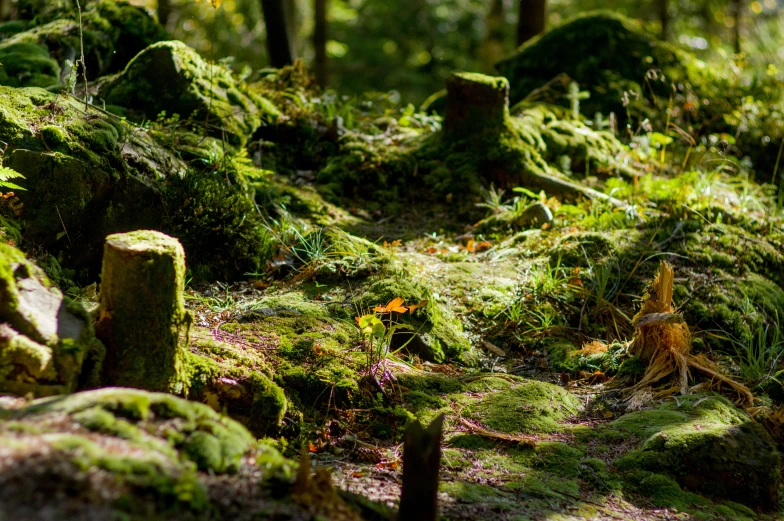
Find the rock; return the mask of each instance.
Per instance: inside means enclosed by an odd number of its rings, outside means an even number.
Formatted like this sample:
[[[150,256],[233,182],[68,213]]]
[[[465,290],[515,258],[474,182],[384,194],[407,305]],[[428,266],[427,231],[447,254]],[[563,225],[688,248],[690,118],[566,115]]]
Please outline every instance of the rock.
[[[624,91],[632,91],[645,96],[642,86],[650,69],[658,69],[666,78],[667,82],[649,81],[647,89],[654,89],[656,96],[668,97],[671,93],[671,83],[681,81],[688,82],[701,67],[693,56],[659,40],[644,30],[641,23],[610,11],[599,11],[581,14],[520,47],[515,53],[497,64],[498,71],[510,81],[510,102],[514,104],[563,73],[591,93],[591,97],[580,102],[580,113],[591,116],[598,111],[606,116],[612,111],[621,119],[627,114],[621,101]],[[592,49],[591,55],[587,57],[574,49]]]
[[[101,96],[108,104],[117,105],[127,108],[131,117],[138,119],[155,119],[159,113],[164,112],[169,116],[178,114],[181,120],[190,120],[192,125],[206,130],[209,134],[219,138],[224,138],[236,145],[244,145],[249,137],[263,124],[277,119],[280,113],[269,101],[256,94],[240,89],[228,69],[222,66],[209,64],[195,51],[180,41],[167,41],[152,45],[134,57],[122,73],[108,80],[101,88]]]
[[[27,404],[1,404],[0,413],[0,519],[112,519],[119,515],[125,519],[177,518],[204,519],[221,512],[220,518],[236,518],[223,510],[227,505],[216,500],[229,490],[252,489],[254,503],[248,502],[244,508],[264,510],[271,500],[262,489],[261,483],[280,473],[290,472],[291,463],[268,445],[254,451],[256,439],[240,424],[219,414],[204,404],[186,401],[167,394],[117,388],[108,388],[61,397],[37,400]],[[252,474],[234,477],[243,465],[251,468]],[[232,503],[244,500],[233,492]]]
[[[96,334],[108,346],[103,371],[106,384],[186,394],[189,382],[184,367],[184,347],[181,343],[187,338],[192,318],[184,307],[185,254],[178,240],[156,231],[141,230],[108,236],[105,243]]]
[[[22,15],[32,18],[37,26],[16,32],[0,43],[0,60],[3,64],[0,74],[0,85],[19,87],[49,87],[62,82],[61,69],[66,69],[65,60],[75,62],[83,41],[88,74],[91,80],[100,76],[121,70],[134,55],[152,43],[166,39],[167,34],[144,9],[131,5],[125,1],[99,0],[84,3],[80,36],[79,12],[69,3],[59,4],[52,2],[22,10]]]
[[[551,225],[553,221],[553,215],[548,206],[540,202],[536,202],[525,209],[523,212],[514,224],[520,228],[525,228],[533,226]]]
[[[689,395],[667,403],[654,410],[640,411],[625,415],[611,423],[614,428],[643,438],[640,448],[627,453],[614,462],[618,469],[636,475],[634,479],[648,479],[639,472],[670,475],[680,486],[692,491],[733,500],[754,507],[771,507],[776,503],[781,479],[781,458],[763,427],[722,397]]]
[[[83,309],[65,297],[55,288],[38,267],[26,260],[21,252],[10,246],[0,243],[0,390],[22,395],[29,393],[38,396],[42,396],[74,391],[81,379],[82,385],[89,385],[92,378],[91,372],[103,356],[103,346],[95,339],[91,322]],[[81,378],[84,362],[89,359],[87,372]]]

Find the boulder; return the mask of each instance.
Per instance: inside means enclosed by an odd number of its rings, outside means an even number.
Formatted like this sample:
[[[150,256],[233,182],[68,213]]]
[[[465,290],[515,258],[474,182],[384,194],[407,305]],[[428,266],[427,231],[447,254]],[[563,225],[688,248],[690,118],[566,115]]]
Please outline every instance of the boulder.
[[[666,475],[674,479],[681,487],[693,492],[729,499],[754,507],[771,507],[776,503],[781,479],[781,457],[763,427],[721,396],[689,395],[664,404],[657,409],[629,413],[614,421],[611,425],[623,432],[643,438],[639,448],[628,452],[615,461],[618,470],[637,475],[633,479],[644,481],[650,477],[640,476],[639,472]]]
[[[177,114],[182,121],[188,120],[194,127],[204,128],[210,135],[224,139],[236,145],[243,145],[252,134],[263,124],[277,119],[279,112],[268,100],[254,93],[240,88],[228,69],[220,65],[211,64],[202,59],[196,51],[179,41],[167,41],[152,45],[134,57],[122,73],[110,79],[102,86],[100,95],[108,103],[126,108],[130,117],[137,119],[154,119],[163,111],[169,116]]]
[[[564,72],[582,88],[591,92],[590,98],[580,102],[581,112],[591,118],[597,112],[607,115],[612,111],[621,119],[626,113],[622,101],[625,90],[646,96],[643,87],[649,70],[657,71],[658,78],[665,77],[665,82],[652,80],[648,82],[657,95],[666,99],[672,92],[670,83],[697,81],[696,73],[700,68],[696,59],[687,53],[659,40],[653,35],[645,31],[641,23],[611,11],[599,11],[582,14],[522,45],[514,54],[497,64],[497,68],[510,82],[510,102],[514,105]],[[589,49],[589,53],[574,51],[577,49]]]
[[[103,75],[120,71],[134,55],[151,44],[168,38],[166,32],[144,9],[131,5],[124,1],[99,0],[84,2],[80,34],[79,13],[70,2],[65,3],[51,2],[39,5],[21,6],[22,15],[34,19],[26,24],[25,30],[15,32],[0,43],[0,85],[19,87],[48,87],[63,82],[69,70],[65,60],[73,62],[79,59],[83,42],[88,75],[91,80]]]
[[[291,464],[274,449],[266,446],[252,453],[257,440],[241,425],[217,413],[205,404],[190,402],[166,394],[119,388],[107,388],[61,397],[42,399],[26,404],[0,404],[0,519],[133,519],[172,518],[205,519],[230,503],[213,501],[221,492],[210,492],[219,479],[225,488],[229,480],[236,479],[232,489],[239,490],[239,482],[248,483],[248,477],[232,478],[244,466],[252,468],[256,485],[276,474],[290,472]],[[244,508],[262,508],[270,503],[259,490],[253,493],[258,504],[247,503]],[[232,501],[243,501],[236,494]],[[224,516],[236,518],[227,511]]]
[[[91,320],[85,311],[55,288],[39,268],[27,260],[20,251],[10,246],[0,243],[0,390],[19,395],[31,394],[41,396],[71,392],[79,386],[95,384],[96,370],[104,354],[103,345],[95,338]]]

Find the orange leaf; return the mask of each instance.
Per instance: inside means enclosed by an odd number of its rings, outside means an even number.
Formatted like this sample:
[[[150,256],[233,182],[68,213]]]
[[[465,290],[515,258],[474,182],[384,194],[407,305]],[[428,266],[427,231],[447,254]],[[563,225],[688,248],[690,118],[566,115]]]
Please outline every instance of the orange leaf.
[[[317,453],[318,451],[318,447],[314,444],[312,442],[308,442],[308,448],[309,452],[313,453]]]
[[[439,251],[439,249],[431,246],[432,247],[428,247],[425,251],[429,254],[437,254]]]
[[[469,253],[474,253],[476,250],[475,241],[472,239],[467,242],[465,248]]]
[[[475,251],[478,252],[486,251],[492,247],[491,243],[487,241],[482,241],[475,244]]]
[[[404,306],[404,300],[399,297],[392,299],[386,306],[378,306],[374,308],[374,312],[384,313],[388,313],[395,312],[402,313],[407,312],[408,308]]]
[[[414,311],[419,308],[427,305],[428,301],[426,300],[422,300],[417,304],[408,306],[408,308],[409,312],[413,314]]]

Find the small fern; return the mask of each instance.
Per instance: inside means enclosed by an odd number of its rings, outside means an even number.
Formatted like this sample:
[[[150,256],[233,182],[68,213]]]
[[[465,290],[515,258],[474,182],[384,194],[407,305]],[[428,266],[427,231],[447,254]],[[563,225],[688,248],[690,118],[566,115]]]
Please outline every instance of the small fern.
[[[15,190],[25,190],[24,188],[14,183],[10,182],[11,179],[24,179],[24,176],[14,170],[7,167],[0,166],[0,190],[6,189]]]

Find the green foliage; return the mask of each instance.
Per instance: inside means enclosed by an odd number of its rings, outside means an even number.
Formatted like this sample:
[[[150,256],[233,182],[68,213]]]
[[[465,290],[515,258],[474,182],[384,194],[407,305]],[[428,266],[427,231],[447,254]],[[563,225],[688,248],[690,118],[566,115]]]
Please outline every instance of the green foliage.
[[[26,190],[24,188],[11,181],[11,179],[24,179],[23,175],[10,168],[6,167],[0,167],[0,189],[13,190]]]

